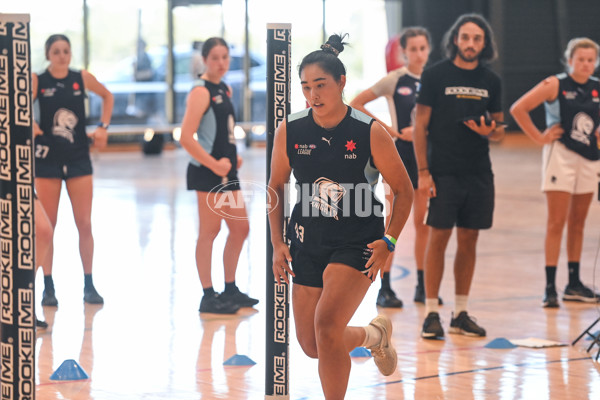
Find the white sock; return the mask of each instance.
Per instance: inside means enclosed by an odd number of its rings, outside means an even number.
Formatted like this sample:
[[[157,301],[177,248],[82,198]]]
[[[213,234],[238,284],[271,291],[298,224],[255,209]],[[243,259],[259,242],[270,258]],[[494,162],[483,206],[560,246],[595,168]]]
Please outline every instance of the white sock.
[[[369,325],[362,328],[365,330],[365,339],[361,346],[368,348],[379,344],[382,338],[382,334],[379,329],[372,325]]]
[[[467,311],[468,295],[456,295],[455,298],[455,315],[453,316],[457,317],[461,311]]]
[[[425,301],[425,312],[426,316],[430,314],[428,313],[434,312],[438,313],[439,311],[439,301],[437,297],[435,298],[426,298]]]

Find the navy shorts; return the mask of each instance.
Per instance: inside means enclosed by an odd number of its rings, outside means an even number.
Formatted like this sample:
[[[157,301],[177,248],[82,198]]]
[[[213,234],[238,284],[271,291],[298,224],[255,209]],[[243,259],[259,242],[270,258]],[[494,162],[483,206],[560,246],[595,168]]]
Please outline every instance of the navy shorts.
[[[89,157],[84,157],[73,160],[59,161],[42,158],[35,158],[35,174],[36,178],[55,178],[65,180],[76,177],[91,175],[93,171],[91,160]]]
[[[217,192],[241,190],[240,184],[237,175],[237,171],[232,172],[226,177],[222,177],[217,175],[210,169],[204,166],[197,166],[190,163],[187,169],[187,189],[204,192]]]
[[[493,174],[489,174],[458,176],[434,176],[437,196],[430,199],[426,224],[439,229],[450,229],[454,226],[471,229],[487,229],[492,226],[494,203],[494,181]]]
[[[367,270],[365,266],[373,251],[365,246],[354,245],[342,246],[326,251],[322,251],[314,253],[299,247],[292,242],[290,249],[290,254],[292,258],[292,268],[295,274],[293,278],[293,283],[313,287],[323,287],[323,274],[327,266],[331,263],[337,263],[344,264],[361,272],[366,276]]]
[[[413,144],[414,143],[398,139],[395,143],[396,143],[396,147],[405,167],[410,179],[414,189],[418,189],[418,170],[416,161],[416,157],[414,151]]]

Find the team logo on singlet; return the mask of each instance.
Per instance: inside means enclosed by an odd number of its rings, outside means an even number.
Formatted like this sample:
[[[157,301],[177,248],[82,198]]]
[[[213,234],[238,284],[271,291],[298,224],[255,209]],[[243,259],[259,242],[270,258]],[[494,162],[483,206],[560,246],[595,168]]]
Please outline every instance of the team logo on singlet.
[[[575,91],[569,91],[563,90],[563,95],[566,100],[574,100],[577,96],[577,92]]]
[[[54,115],[54,118],[52,131],[53,135],[57,136],[62,137],[67,140],[71,143],[74,143],[74,131],[77,124],[78,120],[77,116],[70,110],[63,108],[59,108]]]
[[[213,97],[212,96],[212,100],[215,104],[219,104],[223,103],[223,98],[220,94]]]
[[[324,177],[320,177],[313,184],[313,197],[311,202],[311,206],[319,210],[323,216],[332,217],[337,220],[339,219],[338,215],[340,210],[339,203],[346,193],[346,189],[338,183]]]
[[[571,134],[571,138],[586,145],[586,146],[590,146],[590,137],[593,133],[594,123],[592,119],[588,114],[583,112],[578,112],[573,119]]]
[[[397,89],[397,93],[403,96],[408,96],[412,94],[413,92],[411,88],[406,86],[402,86]]]

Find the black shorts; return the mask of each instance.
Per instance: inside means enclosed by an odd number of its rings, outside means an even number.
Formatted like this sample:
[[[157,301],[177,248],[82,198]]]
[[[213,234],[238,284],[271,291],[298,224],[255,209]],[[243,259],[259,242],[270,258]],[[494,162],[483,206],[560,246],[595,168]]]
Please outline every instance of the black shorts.
[[[416,161],[416,157],[414,152],[413,143],[399,139],[395,141],[396,147],[405,167],[410,179],[414,189],[418,189],[418,170]]]
[[[372,254],[372,250],[366,247],[355,245],[342,246],[327,251],[323,251],[315,253],[309,252],[292,243],[290,247],[290,254],[292,258],[292,268],[295,274],[293,278],[293,283],[313,287],[323,287],[323,274],[329,263],[339,263],[344,264],[361,272],[366,276],[367,270],[365,266]]]
[[[199,166],[189,163],[187,170],[187,189],[204,192],[217,192],[241,190],[240,184],[237,175],[237,171],[232,172],[226,177],[222,177],[217,175],[208,168],[204,166]]]
[[[494,203],[494,183],[493,174],[489,174],[458,176],[434,176],[437,196],[430,199],[426,224],[435,228],[442,229],[450,229],[454,226],[471,229],[487,229],[492,226]]]
[[[55,178],[65,180],[76,177],[91,175],[93,171],[91,160],[89,157],[83,157],[73,160],[59,161],[42,158],[35,158],[35,176],[38,178]]]

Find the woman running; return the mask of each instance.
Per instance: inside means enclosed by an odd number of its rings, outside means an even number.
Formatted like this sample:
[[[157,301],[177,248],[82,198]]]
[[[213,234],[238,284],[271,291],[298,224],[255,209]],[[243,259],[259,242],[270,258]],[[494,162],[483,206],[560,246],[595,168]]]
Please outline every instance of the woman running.
[[[410,180],[390,137],[381,125],[365,114],[346,105],[342,96],[346,80],[346,69],[337,56],[344,50],[343,38],[333,34],[320,49],[305,56],[299,67],[302,90],[310,108],[291,115],[277,129],[274,141],[269,186],[282,200],[292,171],[297,182],[299,203],[294,206],[286,236],[291,242],[289,249],[283,237],[284,206],[280,200],[269,215],[273,252],[273,271],[276,281],[288,281],[288,274],[293,275],[292,302],[297,338],[307,356],[319,359],[319,374],[326,399],[343,399],[347,388],[351,364],[349,352],[357,346],[370,348],[380,372],[389,376],[396,370],[397,354],[391,342],[392,324],[387,316],[379,315],[366,327],[351,327],[347,325],[390,254],[410,212],[413,194]],[[394,194],[390,222],[386,230],[384,225],[383,206],[373,193],[381,171]]]

